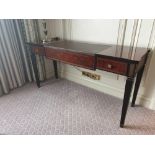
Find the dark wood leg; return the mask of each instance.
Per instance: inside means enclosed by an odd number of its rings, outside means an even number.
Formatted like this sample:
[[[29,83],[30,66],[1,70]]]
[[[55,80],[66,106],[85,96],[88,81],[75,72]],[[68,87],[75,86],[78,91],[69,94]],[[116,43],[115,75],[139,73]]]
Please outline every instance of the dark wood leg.
[[[133,97],[131,105],[133,108],[135,105],[135,103],[138,92],[140,85],[142,77],[144,71],[144,67],[138,72],[137,76],[134,90]]]
[[[58,74],[57,65],[57,61],[55,60],[53,60],[54,70],[55,74],[55,78],[58,79]]]
[[[40,87],[40,82],[38,74],[37,64],[36,61],[36,57],[34,53],[32,51],[31,56],[31,58],[34,71],[35,75],[36,81],[38,88]]]
[[[125,89],[123,102],[122,111],[120,123],[120,127],[122,127],[123,129],[124,125],[125,120],[128,107],[130,100],[130,96],[132,91],[133,81],[134,83],[134,78],[130,78],[128,77],[126,81]]]

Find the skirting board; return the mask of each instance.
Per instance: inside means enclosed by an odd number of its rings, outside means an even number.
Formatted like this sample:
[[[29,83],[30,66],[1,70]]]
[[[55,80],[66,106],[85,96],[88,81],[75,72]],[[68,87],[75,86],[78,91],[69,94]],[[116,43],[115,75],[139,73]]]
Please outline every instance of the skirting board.
[[[119,89],[111,86],[104,83],[98,83],[94,81],[92,82],[93,81],[88,79],[90,78],[81,77],[83,76],[78,76],[70,72],[61,72],[61,77],[62,77],[69,80],[83,85],[99,91],[119,98],[122,99],[123,99],[124,91],[124,89]],[[151,105],[151,101],[150,99],[143,96],[138,95],[137,98],[136,102],[137,106],[138,104],[143,106],[149,109],[155,109]]]
[[[152,98],[152,101],[149,107],[151,108],[149,109],[155,110],[155,98]]]

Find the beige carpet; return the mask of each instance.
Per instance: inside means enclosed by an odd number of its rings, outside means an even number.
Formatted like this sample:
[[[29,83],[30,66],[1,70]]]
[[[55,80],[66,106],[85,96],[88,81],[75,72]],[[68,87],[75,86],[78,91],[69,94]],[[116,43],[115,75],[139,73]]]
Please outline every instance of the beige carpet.
[[[121,114],[122,100],[80,85],[63,79],[59,80],[53,80],[46,82],[39,90],[34,83],[27,84],[24,86],[13,91],[9,94],[2,97],[0,97],[0,134],[67,134],[91,134],[95,135],[102,134],[155,134],[155,111],[149,110],[145,108],[141,107],[129,108],[126,119],[125,128],[119,128],[119,122]]]

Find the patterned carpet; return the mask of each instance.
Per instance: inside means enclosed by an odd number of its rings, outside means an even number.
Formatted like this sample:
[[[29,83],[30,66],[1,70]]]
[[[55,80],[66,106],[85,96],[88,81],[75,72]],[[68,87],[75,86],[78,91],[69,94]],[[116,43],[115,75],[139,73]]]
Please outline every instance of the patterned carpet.
[[[155,134],[155,111],[149,110],[145,108],[141,107],[129,108],[127,115],[125,128],[119,128],[119,124],[122,102],[122,100],[80,85],[63,79],[59,80],[53,80],[46,82],[39,90],[34,83],[27,84],[24,86],[13,91],[8,95],[6,95],[0,98],[0,134],[46,134],[44,135],[51,134],[85,134],[97,135],[100,134]]]

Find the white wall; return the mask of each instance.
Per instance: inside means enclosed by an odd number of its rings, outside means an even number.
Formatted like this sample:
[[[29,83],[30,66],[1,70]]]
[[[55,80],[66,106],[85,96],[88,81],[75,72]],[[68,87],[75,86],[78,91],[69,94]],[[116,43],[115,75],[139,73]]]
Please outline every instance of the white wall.
[[[68,39],[84,41],[104,43],[129,45],[133,44],[135,50],[137,46],[149,47],[154,49],[155,44],[154,40],[155,36],[155,28],[153,24],[154,20],[85,20],[81,19],[75,20],[47,20],[49,33],[49,37],[60,36]],[[86,69],[78,68],[81,70],[85,70],[96,73],[101,75],[101,81],[95,81],[86,77],[82,76],[80,71],[75,67],[69,65],[61,64],[62,76],[68,79],[79,83],[95,89],[118,97],[123,98],[124,89],[125,81],[125,77],[102,71],[99,70],[95,71],[91,71]],[[155,73],[154,74],[155,57],[153,53],[152,59],[150,56],[146,67],[137,101],[138,104],[142,104],[148,108],[155,109],[155,79],[154,81]],[[124,28],[126,24],[126,29]]]
[[[119,24],[119,20],[72,20],[71,40],[72,39],[77,40],[81,40],[93,42],[98,42],[113,43],[113,44],[117,42],[117,33]]]

